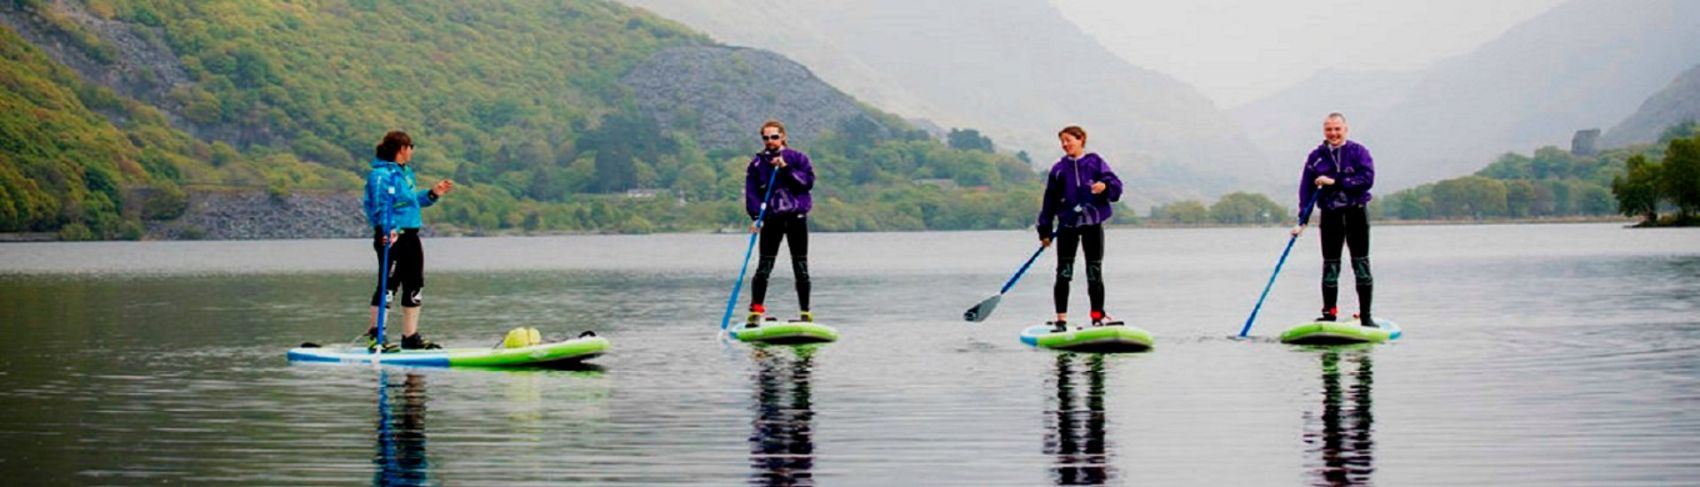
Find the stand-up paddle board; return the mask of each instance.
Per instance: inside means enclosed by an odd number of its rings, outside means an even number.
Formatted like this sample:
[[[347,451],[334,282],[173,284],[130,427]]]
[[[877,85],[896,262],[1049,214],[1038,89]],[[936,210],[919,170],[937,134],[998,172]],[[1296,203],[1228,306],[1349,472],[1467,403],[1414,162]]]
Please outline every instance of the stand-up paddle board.
[[[1150,332],[1130,325],[1087,326],[1083,327],[1069,326],[1067,330],[1058,332],[1049,324],[1041,324],[1026,328],[1021,333],[1020,338],[1023,343],[1034,347],[1068,351],[1113,353],[1122,352],[1140,352],[1152,349],[1154,341]]]
[[[289,350],[287,356],[290,361],[313,362],[327,362],[347,364],[375,364],[426,367],[531,367],[571,364],[599,356],[609,348],[609,340],[596,336],[587,336],[563,341],[511,348],[456,348],[421,350],[404,350],[375,353],[363,346],[343,345],[323,347],[309,344]]]
[[[832,342],[838,340],[838,332],[831,327],[813,322],[792,321],[780,322],[770,320],[762,322],[759,326],[751,327],[747,324],[734,324],[727,329],[727,333],[733,338],[742,342],[787,345]]]
[[[1384,343],[1402,337],[1402,331],[1396,323],[1390,320],[1379,318],[1373,318],[1378,327],[1364,327],[1355,319],[1336,321],[1321,321],[1299,324],[1284,331],[1280,336],[1280,342],[1291,344],[1316,345],[1333,345],[1367,343]]]

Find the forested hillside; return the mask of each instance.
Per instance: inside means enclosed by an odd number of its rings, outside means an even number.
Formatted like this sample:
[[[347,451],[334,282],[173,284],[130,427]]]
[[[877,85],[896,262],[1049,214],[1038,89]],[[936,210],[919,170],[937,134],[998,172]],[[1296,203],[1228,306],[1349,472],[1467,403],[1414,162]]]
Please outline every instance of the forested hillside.
[[[374,143],[387,129],[407,130],[419,145],[415,162],[423,180],[453,177],[463,186],[426,220],[464,231],[656,231],[738,227],[744,219],[738,199],[744,162],[759,145],[754,130],[765,117],[806,120],[792,142],[815,158],[822,174],[817,225],[825,230],[980,228],[1019,226],[1036,202],[1036,177],[1013,157],[948,146],[894,117],[857,103],[783,58],[766,62],[795,68],[804,75],[782,81],[739,64],[739,53],[669,21],[610,2],[322,1],[181,2],[152,0],[13,1],[0,5],[7,58],[5,159],[0,231],[56,231],[69,238],[134,238],[145,221],[172,219],[185,192],[262,188],[279,197],[303,190],[354,190],[363,175]],[[663,73],[676,71],[665,55],[686,47],[699,50],[690,61],[720,66],[717,89],[760,94],[739,107],[682,97],[662,104],[627,75],[640,66]],[[855,106],[832,117],[803,117],[824,106]],[[65,141],[86,141],[95,148],[68,155]],[[780,83],[820,85],[810,90],[778,90]],[[699,142],[748,139],[742,146]],[[77,120],[76,126],[39,120]]]

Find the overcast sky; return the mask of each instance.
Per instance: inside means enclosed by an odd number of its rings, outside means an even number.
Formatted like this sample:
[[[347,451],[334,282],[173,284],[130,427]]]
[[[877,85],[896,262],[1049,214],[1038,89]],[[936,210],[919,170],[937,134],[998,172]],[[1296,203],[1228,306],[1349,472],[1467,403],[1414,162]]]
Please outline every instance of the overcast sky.
[[[1087,0],[1051,0],[1067,17],[1114,52],[1140,66],[1160,71],[1189,83],[1226,109],[1278,92],[1326,68],[1402,70],[1418,70],[1444,58],[1465,53],[1497,37],[1512,26],[1548,10],[1565,0],[1195,0],[1173,1]]]

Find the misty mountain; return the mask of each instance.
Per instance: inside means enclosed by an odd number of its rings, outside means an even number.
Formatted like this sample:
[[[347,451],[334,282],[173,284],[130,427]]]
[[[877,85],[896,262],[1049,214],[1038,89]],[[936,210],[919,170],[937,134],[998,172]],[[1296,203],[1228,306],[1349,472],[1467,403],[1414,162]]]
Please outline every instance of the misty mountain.
[[[1134,187],[1139,199],[1219,194],[1268,177],[1267,163],[1225,114],[1192,87],[1166,75],[1132,65],[1108,51],[1042,0],[993,0],[972,3],[892,0],[756,1],[709,0],[705,1],[625,0],[705,32],[723,42],[772,50],[804,63],[825,80],[878,107],[912,117],[924,117],[945,126],[977,128],[1003,146],[1028,150],[1037,164],[1049,163],[1058,152],[1055,134],[1063,125],[1080,124],[1089,131],[1089,150],[1101,152]]]
[[[1293,157],[1294,146],[1314,145],[1317,133],[1266,121],[1294,119],[1300,125],[1315,126],[1323,98],[1339,100],[1352,123],[1353,137],[1366,143],[1377,157],[1379,184],[1390,190],[1473,172],[1507,151],[1525,151],[1544,145],[1566,146],[1576,130],[1609,126],[1629,116],[1645,99],[1700,59],[1700,2],[1677,0],[1645,0],[1627,1],[1575,0],[1520,24],[1476,50],[1410,74],[1406,81],[1366,80],[1362,89],[1376,93],[1366,95],[1334,86],[1294,88],[1234,111],[1264,151],[1278,161]],[[1344,101],[1347,96],[1365,96],[1363,101]],[[1302,137],[1305,143],[1287,142],[1288,137]]]
[[[1351,137],[1373,148],[1385,135],[1374,130],[1374,126],[1360,123],[1360,118],[1386,112],[1400,102],[1400,96],[1415,85],[1418,80],[1412,73],[1384,71],[1351,71],[1330,69],[1321,71],[1301,83],[1263,99],[1235,108],[1230,112],[1279,171],[1289,169],[1294,181],[1304,157],[1322,140],[1321,123],[1328,113],[1338,112],[1346,115],[1353,129]],[[1289,181],[1280,178],[1284,191]]]
[[[1631,144],[1656,141],[1668,127],[1690,121],[1700,120],[1700,66],[1695,66],[1679,76],[1665,88],[1647,99],[1637,112],[1611,129],[1602,139],[1603,147],[1619,147]]]

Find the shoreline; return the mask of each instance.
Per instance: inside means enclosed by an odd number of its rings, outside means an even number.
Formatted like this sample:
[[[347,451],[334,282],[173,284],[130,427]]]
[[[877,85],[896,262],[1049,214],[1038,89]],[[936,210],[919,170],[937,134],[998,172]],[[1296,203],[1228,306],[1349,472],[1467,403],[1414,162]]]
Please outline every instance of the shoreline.
[[[1372,220],[1372,225],[1381,226],[1500,225],[1597,224],[1611,223],[1620,224],[1625,228],[1682,228],[1694,225],[1641,225],[1639,220],[1620,218],[1584,217],[1566,217],[1562,218],[1468,220]],[[744,234],[743,230],[730,228],[640,233],[561,231],[533,231],[515,230],[479,231],[458,228],[451,224],[444,224],[426,232],[430,238],[591,236],[604,235],[701,235]],[[1108,225],[1113,229],[1207,229],[1230,228],[1286,228],[1292,224],[1179,224],[1138,222]],[[365,238],[365,235],[306,235],[289,238],[162,238],[152,234],[138,241],[231,241],[254,240],[299,240],[349,238]],[[0,244],[17,243],[65,242],[54,233],[44,232],[0,232]],[[979,231],[1031,231],[1030,227],[1003,229],[951,230],[834,232],[815,230],[811,233],[913,233]],[[100,241],[124,241],[120,240],[95,240]]]

